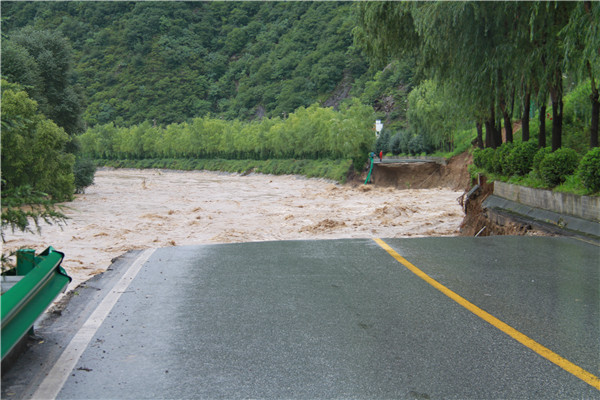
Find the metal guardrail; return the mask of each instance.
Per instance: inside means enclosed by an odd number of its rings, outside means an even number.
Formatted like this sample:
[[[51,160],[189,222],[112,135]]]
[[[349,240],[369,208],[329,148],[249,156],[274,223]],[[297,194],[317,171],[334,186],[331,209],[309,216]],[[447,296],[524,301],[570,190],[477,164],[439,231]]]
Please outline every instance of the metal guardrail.
[[[1,355],[2,361],[20,341],[32,328],[35,322],[61,292],[65,290],[71,279],[60,265],[64,257],[64,254],[49,247],[36,257],[33,250],[18,250],[17,255],[17,267],[2,274],[2,292],[0,308],[1,320]]]
[[[367,177],[365,181],[365,185],[369,183],[371,180],[371,176],[373,168],[374,163],[374,159],[372,156],[370,159],[370,166],[369,171]]]
[[[447,165],[447,159],[441,157],[419,156],[411,156],[413,157],[392,158],[394,157],[383,158],[382,162],[377,163],[380,164],[396,164],[417,163],[421,163],[425,162],[430,163],[435,163],[441,165]]]

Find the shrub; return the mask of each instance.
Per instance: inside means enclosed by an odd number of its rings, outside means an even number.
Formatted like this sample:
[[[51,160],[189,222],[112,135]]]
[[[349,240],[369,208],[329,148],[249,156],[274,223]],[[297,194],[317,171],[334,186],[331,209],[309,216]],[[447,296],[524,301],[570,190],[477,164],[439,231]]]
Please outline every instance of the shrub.
[[[477,147],[473,152],[473,163],[477,168],[482,169],[488,172],[493,172],[490,168],[493,161],[494,155],[494,149],[489,147],[481,149]]]
[[[402,133],[398,132],[391,138],[389,147],[392,154],[400,154],[402,151],[401,143],[401,139]]]
[[[491,148],[485,148],[483,152],[483,168],[487,171],[492,172],[493,170],[493,166],[495,155],[495,149]]]
[[[591,116],[592,107],[589,106],[590,102],[589,91],[590,83],[589,79],[581,82],[564,96],[563,121],[563,146],[574,149],[581,154],[585,154],[589,149],[587,145],[590,139],[589,132],[592,117]]]
[[[578,174],[584,186],[589,190],[593,192],[600,191],[600,147],[596,147],[588,152],[581,161],[579,165]]]
[[[509,176],[512,175],[512,167],[509,162],[508,158],[514,146],[513,143],[506,142],[496,149],[495,152],[493,166],[494,172]]]
[[[425,143],[423,137],[420,135],[414,135],[410,140],[408,144],[408,149],[410,154],[413,155],[418,155],[427,149],[426,148]]]
[[[537,142],[531,141],[522,142],[515,145],[508,156],[507,161],[513,174],[524,176],[530,172],[532,168],[534,157],[537,151]]]
[[[483,164],[484,164],[483,160],[484,156],[484,149],[483,149],[478,148],[473,151],[473,163],[476,167],[480,168],[484,168]]]
[[[547,154],[551,153],[551,147],[549,147],[539,148],[535,155],[533,159],[532,170],[539,176],[541,176],[540,171],[540,165],[543,160]]]
[[[578,166],[579,160],[579,156],[576,151],[568,148],[560,148],[554,152],[547,154],[541,162],[539,166],[541,178],[547,184],[551,186],[555,186],[564,182],[568,176],[574,173]]]
[[[495,152],[493,148],[488,148],[482,149],[476,149],[473,154],[473,161],[476,166],[489,172],[493,172],[493,164],[494,156]]]
[[[76,193],[84,193],[85,188],[93,184],[94,180],[94,176],[96,171],[96,166],[92,160],[85,158],[78,158],[75,162],[73,169],[74,176],[75,190]]]
[[[379,134],[379,136],[376,141],[375,146],[376,151],[377,155],[382,150],[384,154],[389,152],[390,145],[390,141],[391,139],[389,130],[385,129]]]
[[[406,154],[410,153],[409,152],[409,145],[412,135],[408,132],[403,132],[400,138],[400,147],[401,153]]]

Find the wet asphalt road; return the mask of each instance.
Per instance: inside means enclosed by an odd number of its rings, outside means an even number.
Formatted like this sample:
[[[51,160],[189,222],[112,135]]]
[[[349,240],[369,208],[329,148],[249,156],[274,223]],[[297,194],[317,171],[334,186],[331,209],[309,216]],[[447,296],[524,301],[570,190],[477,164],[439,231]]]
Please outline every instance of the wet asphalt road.
[[[351,398],[371,399],[392,398],[421,399],[600,398],[600,391],[542,357],[444,295],[403,266],[373,240],[290,241],[179,247],[156,249],[109,312],[57,392],[60,399],[107,398]],[[436,281],[593,375],[600,376],[600,352],[599,247],[569,238],[495,237],[491,238],[440,238],[384,239],[387,244]],[[136,254],[127,256],[103,277],[92,281],[66,308],[61,318],[43,323],[37,333],[46,339],[44,344],[37,345],[3,379],[2,398],[29,398],[55,364],[61,349],[65,347],[101,298],[127,270]]]

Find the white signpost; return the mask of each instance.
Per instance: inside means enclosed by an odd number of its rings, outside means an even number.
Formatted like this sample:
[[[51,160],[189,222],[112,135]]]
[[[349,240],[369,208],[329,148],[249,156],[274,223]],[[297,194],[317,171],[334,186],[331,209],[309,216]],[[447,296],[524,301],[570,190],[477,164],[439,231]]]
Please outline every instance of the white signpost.
[[[376,136],[378,137],[383,127],[381,120],[376,120],[375,123]]]

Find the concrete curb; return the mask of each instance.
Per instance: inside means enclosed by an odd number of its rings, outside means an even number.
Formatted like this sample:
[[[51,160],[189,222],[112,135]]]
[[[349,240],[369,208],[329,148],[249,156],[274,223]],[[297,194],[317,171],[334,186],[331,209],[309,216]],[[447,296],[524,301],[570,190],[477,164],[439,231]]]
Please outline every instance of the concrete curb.
[[[490,195],[483,203],[483,208],[490,210],[497,211],[517,216],[530,221],[535,222],[543,226],[549,226],[554,229],[570,232],[574,234],[586,236],[600,241],[600,224],[596,222],[568,215],[533,207],[494,195]]]
[[[554,192],[547,190],[530,188],[496,181],[494,184],[494,195],[524,205],[543,210],[546,210],[554,213],[571,216],[585,220],[591,221],[600,222],[600,196],[595,197],[589,196],[579,196],[571,194]]]

